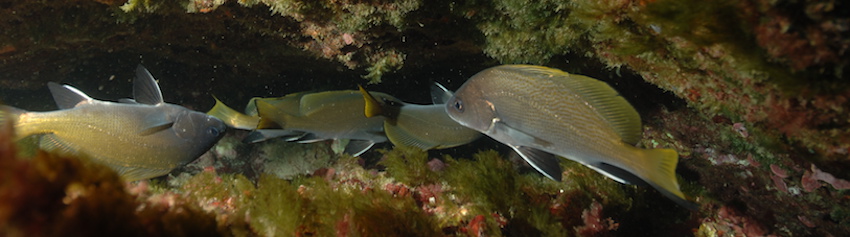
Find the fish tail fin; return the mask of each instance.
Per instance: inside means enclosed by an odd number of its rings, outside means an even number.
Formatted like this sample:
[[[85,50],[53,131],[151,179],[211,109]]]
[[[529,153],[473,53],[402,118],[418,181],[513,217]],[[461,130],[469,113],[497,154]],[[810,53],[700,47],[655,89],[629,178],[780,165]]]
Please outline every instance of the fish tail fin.
[[[648,183],[664,195],[678,204],[691,210],[696,210],[698,206],[694,203],[688,201],[685,195],[680,189],[675,172],[678,161],[678,154],[675,150],[669,149],[651,149],[649,150],[643,150],[646,164],[648,164],[645,177],[649,178]]]
[[[239,129],[248,130],[256,129],[258,125],[259,121],[259,117],[250,116],[239,112],[229,107],[214,96],[213,97],[216,103],[213,108],[206,113],[211,116],[215,117],[221,120],[226,124],[231,127]]]
[[[284,116],[284,117],[289,116],[281,112],[272,104],[262,100],[256,100],[256,106],[259,118],[258,125],[257,123],[256,129],[265,129],[284,128],[283,124],[281,124],[271,118],[274,118]]]
[[[15,138],[16,139],[24,137],[31,134],[26,134],[25,135],[26,131],[22,131],[18,126],[19,122],[18,121],[21,115],[22,114],[27,112],[27,111],[17,108],[10,106],[4,105],[0,105],[0,124],[5,124],[10,123],[13,128],[14,126],[16,135]]]
[[[380,102],[372,95],[362,87],[363,86],[358,85],[359,90],[363,96],[365,101],[364,115],[368,118],[383,115],[383,109]]]

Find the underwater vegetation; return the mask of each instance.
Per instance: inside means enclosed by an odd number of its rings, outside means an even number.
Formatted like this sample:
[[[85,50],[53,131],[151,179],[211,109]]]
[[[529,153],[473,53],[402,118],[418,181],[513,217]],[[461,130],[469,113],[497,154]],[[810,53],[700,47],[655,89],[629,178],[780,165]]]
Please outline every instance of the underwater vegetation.
[[[682,191],[700,205],[698,211],[688,213],[650,188],[621,185],[577,164],[561,160],[564,182],[554,182],[539,175],[503,149],[478,153],[480,143],[451,149],[451,159],[438,152],[390,150],[383,154],[366,152],[363,159],[339,158],[326,143],[306,144],[240,144],[246,133],[232,132],[202,158],[160,179],[127,184],[102,167],[62,156],[41,153],[28,161],[3,152],[0,221],[5,235],[54,235],[43,230],[91,233],[94,226],[103,232],[188,235],[352,235],[368,233],[401,233],[413,235],[627,235],[647,232],[655,236],[841,236],[850,234],[848,186],[850,163],[850,88],[847,83],[849,7],[843,1],[749,0],[628,0],[360,1],[237,0],[23,1],[0,0],[0,98],[4,103],[49,110],[52,103],[32,96],[49,81],[69,82],[96,98],[120,98],[130,93],[120,90],[133,76],[125,69],[144,61],[160,79],[168,100],[195,110],[212,107],[211,94],[230,104],[245,98],[277,96],[299,91],[353,89],[357,83],[372,82],[368,89],[398,95],[400,100],[423,102],[413,88],[439,80],[453,90],[482,69],[509,63],[536,64],[605,80],[636,107],[643,121],[641,147],[675,149],[680,155],[676,173]],[[290,164],[302,157],[319,157],[296,169]],[[414,228],[397,231],[397,223],[416,224]],[[387,216],[379,226],[368,216]],[[498,196],[487,184],[507,191]]]
[[[627,218],[642,219],[628,210],[642,209],[633,205],[627,196],[660,198],[659,193],[637,193],[602,178],[594,172],[579,165],[565,165],[565,177],[572,181],[565,185],[559,185],[535,174],[517,172],[516,166],[494,151],[479,152],[472,159],[430,158],[424,151],[399,149],[383,152],[382,165],[386,166],[385,172],[363,168],[359,159],[344,155],[335,165],[287,181],[266,173],[252,180],[238,173],[221,173],[210,167],[194,175],[184,174],[169,179],[126,183],[107,167],[78,158],[57,156],[42,152],[30,160],[17,159],[11,133],[13,129],[7,122],[0,139],[3,177],[0,187],[0,218],[4,224],[0,228],[6,236],[86,235],[97,233],[132,234],[143,236],[156,235],[250,236],[335,235],[429,236],[452,235],[522,235],[528,233],[589,236],[637,227],[639,222],[617,223]],[[680,218],[689,212],[680,209],[674,216]],[[669,208],[676,204],[661,202]]]

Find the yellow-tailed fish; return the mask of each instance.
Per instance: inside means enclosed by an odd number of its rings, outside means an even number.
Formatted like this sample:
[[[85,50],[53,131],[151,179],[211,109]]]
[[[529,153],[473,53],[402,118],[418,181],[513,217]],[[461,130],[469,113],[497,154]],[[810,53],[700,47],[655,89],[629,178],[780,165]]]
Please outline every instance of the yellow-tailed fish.
[[[536,169],[551,179],[560,180],[561,172],[556,155],[581,163],[619,182],[650,185],[672,200],[686,208],[695,209],[696,205],[686,200],[685,195],[680,191],[675,174],[678,158],[677,152],[670,149],[642,149],[634,147],[641,137],[641,122],[638,114],[631,105],[606,83],[589,77],[567,73],[559,70],[540,66],[520,65],[504,65],[487,69],[473,76],[461,86],[447,104],[446,109],[450,117],[461,124],[479,131],[512,148]]]
[[[387,139],[383,132],[383,118],[379,117],[368,118],[364,116],[364,101],[360,92],[353,90],[342,90],[302,94],[298,100],[297,108],[291,108],[292,104],[288,102],[275,104],[264,100],[255,100],[256,108],[261,119],[256,130],[246,137],[246,142],[257,142],[276,137],[282,137],[288,140],[304,143],[334,139],[350,139],[346,147],[346,153],[356,156],[369,149],[376,143],[385,142]],[[398,100],[387,94],[374,92],[373,96],[388,100]]]
[[[481,133],[461,125],[450,118],[445,110],[445,104],[436,104],[447,99],[452,95],[447,90],[434,94],[442,96],[438,98],[434,98],[435,104],[429,105],[422,105],[402,103],[395,101],[380,101],[367,92],[364,88],[359,88],[366,102],[365,113],[366,117],[381,116],[386,118],[383,125],[386,136],[395,146],[416,147],[423,150],[448,148],[466,144],[480,137]],[[436,90],[444,90],[443,86],[436,84]]]
[[[307,93],[304,92],[287,95],[283,97],[264,98],[260,97],[254,97],[250,99],[245,109],[245,113],[238,112],[225,104],[215,97],[214,98],[216,102],[215,106],[207,112],[207,114],[222,120],[227,125],[236,129],[249,130],[257,129],[260,119],[256,107],[256,101],[263,101],[276,107],[282,110],[292,110],[287,112],[293,114],[299,114],[298,110],[301,96]]]
[[[227,126],[238,129],[247,130],[252,130],[256,128],[260,119],[258,116],[253,116],[244,114],[232,109],[218,99],[219,98],[214,97],[216,103],[213,108],[206,113],[211,116],[215,117],[223,121]]]
[[[223,136],[226,126],[219,119],[176,105],[164,102],[159,88],[153,77],[146,69],[139,65],[136,71],[137,78],[134,83],[134,99],[124,99],[119,103],[93,99],[77,89],[68,85],[61,85],[50,82],[48,86],[60,110],[45,112],[30,112],[3,105],[3,119],[12,119],[16,130],[16,139],[21,139],[30,135],[43,134],[40,140],[40,146],[45,150],[91,158],[95,162],[109,166],[128,181],[144,179],[160,176],[168,173],[175,168],[191,161],[203,154]]]

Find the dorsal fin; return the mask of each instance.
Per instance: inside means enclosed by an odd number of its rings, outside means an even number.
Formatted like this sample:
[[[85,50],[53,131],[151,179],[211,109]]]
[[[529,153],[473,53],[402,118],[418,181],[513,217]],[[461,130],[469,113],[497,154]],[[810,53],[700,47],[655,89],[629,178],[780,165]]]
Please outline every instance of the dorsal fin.
[[[163,103],[163,98],[159,87],[154,78],[150,73],[144,66],[138,64],[136,71],[136,78],[134,82],[133,95],[135,101],[142,104],[156,105],[157,104]]]
[[[49,91],[50,90],[59,109],[68,109],[72,108],[81,103],[87,103],[93,101],[93,99],[84,93],[77,89],[69,85],[62,85],[52,82],[48,82]]]
[[[512,68],[530,74],[534,74],[541,78],[551,78],[558,83],[563,85],[571,91],[580,95],[606,122],[620,137],[625,143],[633,145],[637,144],[642,136],[642,128],[640,116],[627,100],[605,82],[590,77],[574,74],[570,74],[557,69],[549,68],[540,66],[522,65],[511,65],[503,67]]]
[[[453,93],[447,89],[442,85],[440,83],[434,82],[434,83],[431,87],[431,96],[433,104],[445,104],[453,95]]]

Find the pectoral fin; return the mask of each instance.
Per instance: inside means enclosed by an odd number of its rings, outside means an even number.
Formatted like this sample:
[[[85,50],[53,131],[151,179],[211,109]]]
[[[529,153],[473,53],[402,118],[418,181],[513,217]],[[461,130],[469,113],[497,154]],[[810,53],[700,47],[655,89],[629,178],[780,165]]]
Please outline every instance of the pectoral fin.
[[[172,122],[167,122],[165,123],[155,124],[151,126],[149,126],[139,131],[138,134],[141,136],[147,136],[170,128],[175,124]]]
[[[489,133],[496,136],[503,137],[510,137],[513,141],[510,143],[520,146],[549,147],[553,144],[552,143],[544,139],[535,136],[518,129],[514,128],[507,124],[501,121],[497,118],[498,119],[494,119],[491,125]]]

